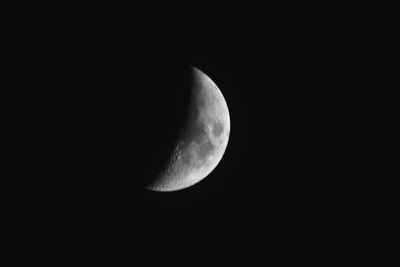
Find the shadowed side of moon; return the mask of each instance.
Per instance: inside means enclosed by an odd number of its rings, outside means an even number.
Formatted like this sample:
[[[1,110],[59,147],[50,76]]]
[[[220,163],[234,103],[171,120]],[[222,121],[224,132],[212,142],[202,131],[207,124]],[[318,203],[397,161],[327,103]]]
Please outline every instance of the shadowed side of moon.
[[[216,85],[203,73],[195,68],[191,68],[190,79],[190,86],[186,89],[190,91],[190,97],[187,116],[183,125],[181,133],[176,140],[176,145],[171,154],[169,160],[161,173],[153,182],[145,187],[155,191],[173,191],[182,189],[190,186],[204,179],[217,165],[221,159],[226,147],[228,141],[230,128],[229,115],[226,103],[221,93]]]

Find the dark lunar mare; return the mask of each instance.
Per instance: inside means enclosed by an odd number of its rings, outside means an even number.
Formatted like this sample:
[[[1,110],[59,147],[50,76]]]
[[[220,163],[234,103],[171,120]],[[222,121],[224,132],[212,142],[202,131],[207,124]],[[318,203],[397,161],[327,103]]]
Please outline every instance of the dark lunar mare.
[[[215,148],[214,146],[209,139],[208,137],[206,140],[206,141],[203,142],[200,147],[199,152],[200,159],[204,160],[207,156],[209,156],[214,149]]]
[[[219,137],[222,133],[223,131],[223,127],[221,123],[219,122],[214,122],[213,125],[213,134],[215,137]]]

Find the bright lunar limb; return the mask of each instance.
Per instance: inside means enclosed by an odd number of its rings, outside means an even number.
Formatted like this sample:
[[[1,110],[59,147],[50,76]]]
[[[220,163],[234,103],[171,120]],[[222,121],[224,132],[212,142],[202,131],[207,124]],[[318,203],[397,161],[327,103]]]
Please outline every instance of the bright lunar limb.
[[[221,92],[214,82],[205,74],[195,67],[190,66],[192,78],[191,93],[191,109],[186,126],[175,148],[166,168],[152,183],[146,186],[147,189],[155,191],[174,191],[183,189],[191,186],[199,182],[211,173],[219,163],[226,149],[228,143],[230,131],[230,120],[228,108],[225,100]]]

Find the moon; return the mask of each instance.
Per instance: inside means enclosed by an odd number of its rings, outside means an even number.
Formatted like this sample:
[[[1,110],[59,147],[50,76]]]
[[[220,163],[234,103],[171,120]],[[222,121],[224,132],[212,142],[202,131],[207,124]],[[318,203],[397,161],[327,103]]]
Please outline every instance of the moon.
[[[159,191],[164,192],[175,191],[187,188],[199,182],[209,175],[216,167],[221,160],[224,154],[228,143],[230,131],[230,118],[227,104],[222,93],[217,86],[208,76],[198,69],[189,65],[192,83],[189,89],[191,92],[190,106],[186,122],[166,165],[154,181],[147,185],[146,189],[153,191]]]

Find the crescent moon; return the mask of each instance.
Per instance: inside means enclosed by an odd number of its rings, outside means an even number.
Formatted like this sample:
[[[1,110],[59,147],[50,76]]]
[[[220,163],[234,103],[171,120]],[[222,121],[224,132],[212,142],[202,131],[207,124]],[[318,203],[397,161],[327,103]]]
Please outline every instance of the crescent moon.
[[[228,143],[230,131],[230,118],[227,104],[223,95],[215,83],[205,74],[197,68],[190,66],[192,79],[190,111],[188,115],[188,119],[180,137],[179,137],[174,150],[165,168],[152,183],[146,186],[148,190],[165,192],[180,190],[191,186],[199,182],[209,175],[216,167],[221,160],[224,154]]]

